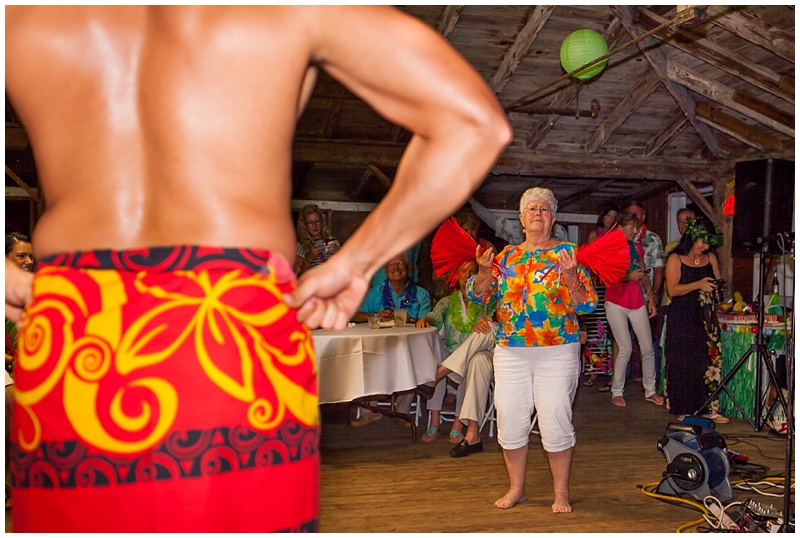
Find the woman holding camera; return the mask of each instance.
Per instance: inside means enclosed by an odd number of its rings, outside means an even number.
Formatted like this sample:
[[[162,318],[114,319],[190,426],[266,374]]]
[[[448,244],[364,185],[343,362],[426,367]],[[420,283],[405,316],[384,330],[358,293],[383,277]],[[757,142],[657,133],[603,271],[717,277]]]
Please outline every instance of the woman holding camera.
[[[706,220],[688,218],[686,222],[686,232],[668,259],[666,266],[666,287],[672,299],[667,320],[665,347],[667,390],[670,413],[679,416],[702,413],[706,417],[720,423],[727,423],[728,419],[718,413],[718,400],[710,403],[710,408],[701,408],[720,381],[722,357],[718,323],[714,311],[713,295],[720,274],[717,260],[711,249],[722,242],[722,235]]]
[[[318,206],[312,204],[304,206],[300,211],[297,224],[297,236],[296,257],[294,267],[295,274],[299,275],[309,269],[325,262],[340,249],[340,244],[335,238],[331,237]]]

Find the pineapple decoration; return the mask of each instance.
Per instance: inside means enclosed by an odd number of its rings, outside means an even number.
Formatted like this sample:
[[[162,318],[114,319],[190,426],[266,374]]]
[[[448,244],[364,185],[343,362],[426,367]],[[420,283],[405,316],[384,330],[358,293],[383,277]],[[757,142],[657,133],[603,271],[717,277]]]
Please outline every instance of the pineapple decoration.
[[[733,312],[744,312],[750,310],[749,306],[743,300],[742,296],[740,292],[734,292],[734,298],[735,302],[733,308]]]

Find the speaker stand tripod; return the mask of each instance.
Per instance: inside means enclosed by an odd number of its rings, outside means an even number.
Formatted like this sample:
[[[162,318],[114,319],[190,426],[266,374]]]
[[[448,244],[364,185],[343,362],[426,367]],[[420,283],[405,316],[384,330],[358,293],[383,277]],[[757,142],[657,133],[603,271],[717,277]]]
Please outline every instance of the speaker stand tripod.
[[[778,384],[775,370],[764,342],[764,312],[763,289],[764,255],[763,249],[759,254],[759,287],[758,292],[759,302],[758,323],[755,343],[751,345],[745,353],[724,377],[702,406],[694,414],[700,414],[724,390],[741,414],[746,417],[754,431],[760,431],[766,420],[766,416],[763,412],[764,406],[762,365],[767,371],[770,385],[775,388],[779,400],[787,417],[789,416],[789,406]],[[749,359],[752,355],[756,355],[755,400],[754,419],[750,419],[748,414],[730,391],[727,386],[733,377]]]

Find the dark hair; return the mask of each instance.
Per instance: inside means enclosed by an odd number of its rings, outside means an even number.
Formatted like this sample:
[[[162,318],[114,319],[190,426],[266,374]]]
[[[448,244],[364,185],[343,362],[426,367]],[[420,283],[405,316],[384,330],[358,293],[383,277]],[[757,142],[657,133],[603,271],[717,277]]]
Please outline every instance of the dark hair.
[[[639,201],[637,200],[633,200],[625,204],[624,209],[626,209],[632,206],[636,206],[642,209],[642,211],[646,214],[645,208],[643,204]]]
[[[688,207],[686,207],[679,209],[676,213],[676,219],[678,218],[682,215],[686,213],[690,213],[696,216],[697,214],[693,209]]]
[[[478,215],[473,209],[469,208],[465,208],[459,211],[454,215],[459,225],[463,228],[467,223],[471,223],[479,227],[481,221]]]
[[[5,244],[5,255],[8,256],[14,247],[15,244],[19,242],[30,243],[30,241],[27,236],[19,233],[11,233],[6,235]]]
[[[603,207],[601,211],[598,216],[598,219],[596,225],[598,227],[603,227],[603,220],[605,216],[609,213],[613,211],[618,214],[620,213],[619,209],[617,205],[613,203],[606,203]]]
[[[630,213],[623,213],[618,216],[617,220],[617,224],[621,227],[628,226],[626,225],[633,224],[639,226],[641,222],[636,214]]]
[[[682,237],[680,241],[673,251],[674,252],[680,255],[688,255],[692,248],[695,241],[687,231]],[[707,219],[701,217],[697,219],[697,225],[703,227],[708,233],[713,235],[717,232],[714,227]],[[713,251],[716,247],[713,245],[709,245],[707,252]]]

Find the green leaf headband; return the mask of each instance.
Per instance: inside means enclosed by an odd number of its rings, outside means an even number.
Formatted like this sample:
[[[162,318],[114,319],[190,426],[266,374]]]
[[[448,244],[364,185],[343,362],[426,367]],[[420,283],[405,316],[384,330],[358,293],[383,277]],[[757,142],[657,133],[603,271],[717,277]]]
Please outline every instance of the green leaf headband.
[[[693,241],[700,239],[705,243],[711,246],[716,246],[722,244],[723,240],[723,237],[718,228],[714,226],[714,233],[710,233],[701,223],[699,218],[686,218],[685,225],[686,233],[690,236]]]

